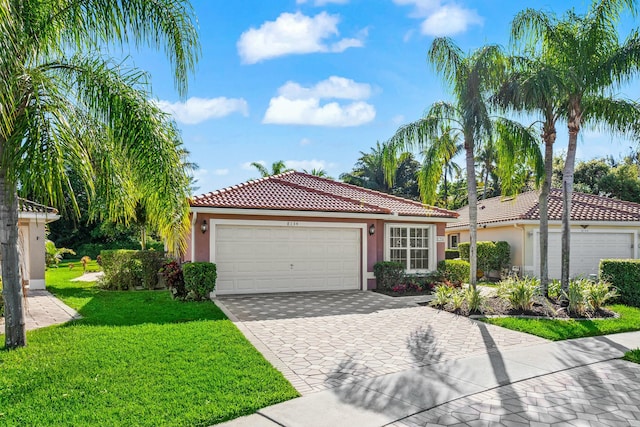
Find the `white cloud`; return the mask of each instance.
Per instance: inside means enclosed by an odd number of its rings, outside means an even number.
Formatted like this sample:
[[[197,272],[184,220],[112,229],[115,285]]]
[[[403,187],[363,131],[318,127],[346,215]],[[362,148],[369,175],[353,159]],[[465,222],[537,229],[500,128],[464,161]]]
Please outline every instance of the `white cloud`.
[[[168,113],[172,114],[177,121],[186,124],[197,124],[210,119],[220,118],[235,113],[240,113],[247,117],[248,113],[248,103],[243,98],[228,98],[224,97],[212,98],[201,98],[193,97],[184,102],[171,102],[163,100],[157,102],[159,108]]]
[[[221,176],[228,175],[229,171],[229,169],[225,168],[223,169],[218,169],[214,170],[213,174],[219,176]]]
[[[415,18],[423,20],[420,27],[422,34],[433,36],[448,36],[464,32],[472,25],[482,25],[484,22],[483,18],[477,14],[475,10],[465,8],[454,3],[443,4],[442,0],[393,0],[396,4],[404,6],[408,5],[415,7],[409,16]],[[405,42],[411,38],[409,33],[404,36]]]
[[[308,138],[302,138],[300,141],[300,145],[303,146],[305,146],[310,144],[313,142]]]
[[[311,87],[304,87],[295,82],[289,81],[278,89],[278,94],[283,97],[290,99],[327,98],[343,99],[360,100],[369,98],[371,95],[371,85],[364,83],[358,83],[353,80],[336,76],[332,76],[327,79],[322,81]]]
[[[333,76],[328,79],[320,82],[310,87],[304,87],[297,83],[289,81],[278,90],[279,96],[272,98],[263,119],[264,124],[285,124],[342,127],[358,126],[371,121],[375,118],[376,112],[374,106],[362,100],[371,96],[371,85],[356,82],[342,77]],[[346,99],[356,101],[342,105],[335,101],[322,104],[321,99]]]
[[[252,28],[242,33],[237,43],[238,52],[244,64],[253,64],[268,59],[291,54],[302,54],[318,52],[341,52],[351,47],[363,47],[366,30],[360,32],[356,38],[346,38],[330,43],[326,40],[340,36],[337,26],[340,20],[338,15],[331,15],[323,12],[313,17],[306,16],[300,12],[295,13],[283,13],[274,21],[267,21],[258,28]]]

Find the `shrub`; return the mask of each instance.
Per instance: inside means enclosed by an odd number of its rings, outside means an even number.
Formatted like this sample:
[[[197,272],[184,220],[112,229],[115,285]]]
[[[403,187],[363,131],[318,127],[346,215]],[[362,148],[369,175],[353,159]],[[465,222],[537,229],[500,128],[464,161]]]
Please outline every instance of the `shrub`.
[[[435,288],[435,294],[434,298],[431,303],[431,305],[442,308],[449,303],[450,298],[454,288],[444,285],[440,285]]]
[[[599,282],[587,284],[584,293],[587,305],[590,310],[597,311],[608,301],[616,298],[618,294],[615,288],[611,288],[610,284],[600,280]]]
[[[465,299],[467,303],[470,313],[478,312],[477,313],[481,312],[484,304],[485,299],[482,295],[480,289],[476,288],[476,289],[469,287],[465,293]]]
[[[45,264],[48,268],[53,266],[57,267],[60,262],[63,258],[65,254],[69,254],[73,255],[77,254],[72,249],[64,248],[57,248],[54,242],[50,240],[46,239],[45,242]]]
[[[463,290],[461,289],[457,289],[459,290],[452,290],[452,292],[450,296],[450,300],[452,307],[454,311],[458,311],[461,310],[465,300],[465,294]]]
[[[155,289],[158,284],[158,273],[166,260],[164,252],[159,252],[152,249],[151,250],[137,251],[137,258],[141,261],[142,277],[142,285],[148,289]]]
[[[568,303],[567,310],[569,314],[582,316],[585,312],[586,306],[585,289],[591,283],[586,279],[570,280],[568,292],[563,292],[564,297],[567,299]]]
[[[599,270],[600,278],[610,283],[613,287],[617,289],[619,296],[617,300],[621,303],[632,306],[640,307],[640,260],[601,260]]]
[[[554,279],[549,282],[548,287],[548,296],[551,298],[556,299],[560,297],[562,293],[561,283],[560,280]]]
[[[444,260],[439,262],[438,267],[439,272],[448,280],[455,283],[460,283],[465,282],[469,279],[470,275],[470,266],[468,262],[463,260]]]
[[[86,272],[87,265],[91,260],[92,259],[88,256],[83,256],[81,259],[81,260],[83,267],[83,272]]]
[[[486,272],[493,271],[500,271],[504,268],[508,268],[510,264],[510,245],[504,241],[491,242],[493,241],[479,241],[476,246],[477,248],[477,264],[478,268]],[[470,243],[466,242],[458,243],[458,248],[461,259],[469,261]]]
[[[502,298],[508,301],[515,310],[526,311],[530,310],[532,308],[534,300],[533,299],[539,287],[539,281],[535,278],[526,277],[521,279],[515,278],[509,278],[500,282],[498,291],[498,295]]]
[[[376,280],[377,288],[385,290],[392,290],[393,287],[401,283],[404,278],[404,267],[401,263],[395,262],[383,261],[375,263],[374,268],[374,273]]]
[[[182,299],[186,297],[187,293],[185,286],[183,273],[181,265],[176,260],[165,262],[160,270],[160,274],[164,277],[167,286],[170,290],[173,297],[178,299]]]
[[[209,298],[209,294],[215,290],[216,279],[217,277],[216,266],[214,263],[204,262],[191,262],[183,265],[183,272],[185,287],[187,291],[187,298],[190,299],[201,300]]]
[[[460,251],[456,249],[445,249],[445,259],[455,259],[460,258]]]

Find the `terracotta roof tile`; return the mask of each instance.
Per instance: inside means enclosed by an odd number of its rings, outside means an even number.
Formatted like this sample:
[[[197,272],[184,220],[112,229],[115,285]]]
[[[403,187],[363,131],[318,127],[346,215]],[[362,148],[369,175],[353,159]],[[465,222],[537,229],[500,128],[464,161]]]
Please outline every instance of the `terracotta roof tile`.
[[[311,211],[392,214],[407,216],[422,216],[448,218],[457,218],[456,212],[424,205],[421,203],[339,182],[299,172],[289,172],[282,174],[247,182],[242,184],[194,197],[191,202],[192,207],[207,207]]]
[[[31,201],[27,200],[28,199],[19,198],[18,203],[19,211],[25,213],[33,213],[54,214],[58,214],[57,209]]]
[[[574,192],[572,196],[572,206],[571,221],[640,221],[640,204],[600,196]],[[511,198],[496,197],[478,202],[478,224],[483,224],[521,220],[539,220],[539,205],[538,201],[539,191],[530,191]],[[558,189],[552,189],[549,196],[549,220],[561,220],[562,214],[562,191]],[[448,228],[457,228],[469,226],[469,214],[468,205],[458,210],[460,221],[454,224],[449,225]]]

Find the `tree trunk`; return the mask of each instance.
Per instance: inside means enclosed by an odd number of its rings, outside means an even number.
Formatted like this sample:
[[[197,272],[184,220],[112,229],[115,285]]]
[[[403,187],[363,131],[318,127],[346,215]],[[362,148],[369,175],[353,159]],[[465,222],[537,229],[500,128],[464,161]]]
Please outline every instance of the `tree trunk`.
[[[444,205],[445,209],[448,209],[448,195],[447,180],[448,166],[449,165],[445,166],[444,179],[444,183],[443,187],[444,193]]]
[[[477,205],[478,201],[477,196],[477,190],[475,170],[474,147],[474,142],[471,138],[470,142],[465,140],[468,193],[469,211],[469,220],[470,242],[469,254],[470,270],[470,278],[469,285],[474,290],[476,289],[477,271]]]
[[[577,147],[577,140],[580,127],[581,115],[579,108],[574,104],[572,106],[568,122],[569,140],[566,159],[563,172],[563,200],[562,223],[562,253],[561,264],[562,268],[561,275],[561,282],[563,291],[568,292],[569,286],[570,264],[570,233],[571,199],[573,191],[574,179],[575,160]]]
[[[544,132],[543,138],[545,142],[545,154],[544,163],[545,175],[539,198],[540,228],[540,277],[540,283],[541,293],[548,298],[548,286],[549,282],[548,271],[548,200],[551,187],[553,168],[553,147],[556,137],[555,128]]]
[[[0,168],[0,253],[2,264],[3,295],[5,304],[5,344],[8,349],[26,346],[26,336],[23,294],[21,276],[19,267],[20,263],[18,245],[18,199],[15,185],[8,184],[6,180],[6,170]]]

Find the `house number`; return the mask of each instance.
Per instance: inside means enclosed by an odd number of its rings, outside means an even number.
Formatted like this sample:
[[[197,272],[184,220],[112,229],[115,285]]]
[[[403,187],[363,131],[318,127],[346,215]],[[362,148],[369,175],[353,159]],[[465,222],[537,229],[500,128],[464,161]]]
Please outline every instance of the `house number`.
[[[288,221],[287,224],[287,226],[293,226],[291,227],[299,226],[299,222],[295,221]]]

